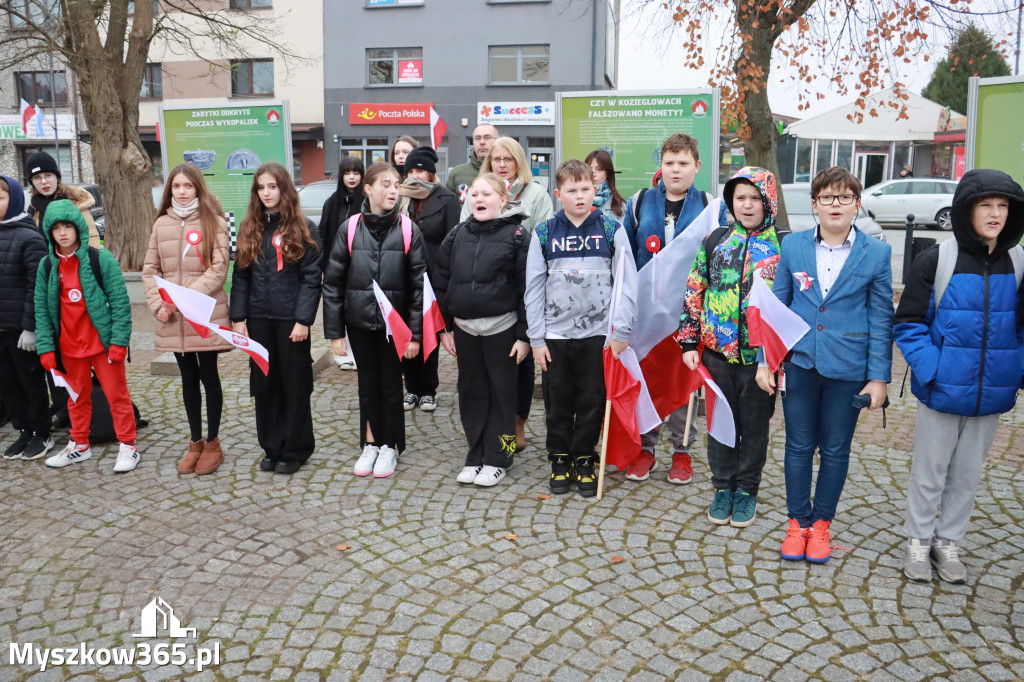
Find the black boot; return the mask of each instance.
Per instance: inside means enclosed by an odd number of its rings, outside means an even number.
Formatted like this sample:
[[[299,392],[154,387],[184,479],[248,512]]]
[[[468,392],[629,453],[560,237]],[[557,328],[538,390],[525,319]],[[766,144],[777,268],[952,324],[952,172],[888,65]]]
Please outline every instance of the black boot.
[[[597,491],[597,477],[594,468],[594,457],[592,456],[576,457],[574,464],[578,492],[583,497],[592,497],[596,495]]]
[[[551,467],[552,471],[549,481],[551,492],[555,494],[564,494],[570,491],[571,485],[574,479],[572,464],[567,455],[551,455]]]

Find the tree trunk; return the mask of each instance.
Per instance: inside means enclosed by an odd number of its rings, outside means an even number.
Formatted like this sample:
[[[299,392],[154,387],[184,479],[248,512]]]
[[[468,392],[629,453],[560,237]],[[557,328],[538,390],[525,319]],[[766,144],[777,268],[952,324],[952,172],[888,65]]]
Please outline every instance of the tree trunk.
[[[745,159],[748,165],[757,166],[767,169],[775,175],[778,189],[778,212],[776,224],[779,229],[789,230],[789,225],[780,185],[776,143],[777,133],[771,110],[766,86],[771,68],[772,49],[775,39],[771,26],[761,15],[758,28],[753,26],[758,15],[748,15],[747,17],[737,16],[741,32],[752,36],[748,53],[737,61],[735,68],[737,83],[741,89],[749,136],[745,142]],[[752,79],[749,72],[751,68],[759,70],[763,78]]]
[[[68,1],[65,25],[69,65],[78,76],[85,120],[89,123],[94,171],[102,193],[106,216],[105,245],[118,260],[123,270],[138,271],[142,268],[155,215],[151,191],[151,162],[138,135],[139,96],[152,24],[151,8],[143,2],[126,44],[124,38],[126,30],[127,0],[110,3],[111,32],[106,45],[101,41],[87,3],[82,0]]]

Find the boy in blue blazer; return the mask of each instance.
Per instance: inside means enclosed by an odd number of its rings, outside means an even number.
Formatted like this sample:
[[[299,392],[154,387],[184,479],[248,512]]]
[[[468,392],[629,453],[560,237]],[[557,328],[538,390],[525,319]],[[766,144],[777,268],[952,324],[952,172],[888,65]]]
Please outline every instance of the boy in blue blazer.
[[[835,167],[817,173],[811,185],[812,208],[820,223],[816,229],[792,234],[785,239],[773,290],[776,296],[811,327],[793,349],[789,362],[784,363],[783,405],[786,426],[785,475],[789,523],[780,554],[785,559],[825,563],[830,557],[832,541],[830,528],[846,479],[852,440],[860,410],[854,399],[863,394],[871,411],[883,406],[891,377],[893,304],[890,246],[857,230],[853,221],[860,208],[861,182],[846,169]],[[777,382],[769,369],[762,364],[757,374],[758,385],[773,394]],[[812,505],[811,480],[815,449],[821,456]]]

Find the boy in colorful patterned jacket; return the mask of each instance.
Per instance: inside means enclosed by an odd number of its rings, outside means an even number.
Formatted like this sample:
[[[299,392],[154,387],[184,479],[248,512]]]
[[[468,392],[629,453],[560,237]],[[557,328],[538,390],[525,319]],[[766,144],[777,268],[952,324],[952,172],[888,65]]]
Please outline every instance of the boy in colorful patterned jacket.
[[[775,407],[775,397],[760,389],[756,382],[757,350],[749,344],[746,309],[755,276],[761,276],[771,287],[781,252],[774,224],[777,210],[777,190],[774,175],[763,168],[744,167],[725,184],[723,199],[736,220],[732,227],[716,229],[702,242],[689,277],[684,311],[681,317],[679,341],[684,353],[684,363],[693,371],[702,362],[723,392],[732,410],[736,427],[736,447],[729,447],[709,436],[708,458],[715,494],[707,517],[714,524],[744,527],[753,523],[756,513],[756,500],[767,451],[769,423]],[[704,347],[702,355],[697,352],[700,344]]]

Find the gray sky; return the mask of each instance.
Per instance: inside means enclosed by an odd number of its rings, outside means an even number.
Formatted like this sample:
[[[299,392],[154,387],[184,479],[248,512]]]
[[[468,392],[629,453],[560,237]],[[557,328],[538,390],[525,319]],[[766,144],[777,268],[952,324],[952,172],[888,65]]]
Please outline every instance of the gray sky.
[[[709,69],[700,72],[682,69],[683,53],[674,35],[681,35],[681,31],[672,27],[669,12],[659,7],[640,10],[640,0],[622,0],[620,26],[619,89],[627,90],[706,87]],[[832,109],[855,100],[855,95],[841,97],[826,89],[825,99],[811,102],[811,108],[797,111],[798,92],[792,81],[785,78],[786,73],[777,67],[773,69],[769,89],[769,97],[773,112],[802,118],[806,118]],[[929,49],[913,49],[913,62],[907,65],[903,81],[914,92],[919,93],[930,80],[936,63],[948,54],[948,41],[946,36],[936,36],[928,40]],[[991,9],[993,5],[1003,7],[1011,4],[1011,0],[975,0],[972,6],[977,9]],[[981,25],[992,32],[1001,29],[1004,36],[1014,28],[1004,20],[1001,26],[990,19],[991,26]],[[1013,52],[1006,56],[1012,71],[1013,65]],[[923,55],[930,52],[932,61],[924,62]],[[1016,24],[1016,14],[1013,14],[1010,24]],[[828,88],[828,81],[822,81],[822,87]]]

